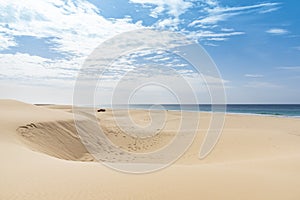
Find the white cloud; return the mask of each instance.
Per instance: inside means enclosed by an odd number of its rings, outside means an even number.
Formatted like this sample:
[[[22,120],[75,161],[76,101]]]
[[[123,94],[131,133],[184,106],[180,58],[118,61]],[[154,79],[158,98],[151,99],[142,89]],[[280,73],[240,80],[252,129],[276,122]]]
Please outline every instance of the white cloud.
[[[218,2],[215,0],[206,0],[206,2],[205,3],[210,6],[215,7],[213,6],[218,6]]]
[[[277,69],[284,70],[296,71],[300,71],[300,66],[290,66],[288,67],[277,67]]]
[[[248,6],[228,7],[224,7],[220,6],[217,2],[214,2],[214,4],[207,4],[210,5],[204,8],[204,11],[207,15],[199,19],[197,19],[190,23],[189,26],[204,27],[209,24],[211,25],[216,24],[222,21],[225,21],[234,16],[240,15],[251,12],[260,12],[267,11],[271,12],[270,9],[274,9],[278,7],[275,7],[281,4],[277,3],[264,3],[253,5]]]
[[[134,24],[129,17],[122,19],[108,20],[101,16],[97,8],[92,4],[87,1],[81,0],[68,1],[60,0],[44,0],[38,2],[34,0],[28,0],[20,3],[18,0],[4,1],[0,0],[0,50],[4,50],[19,45],[14,37],[27,36],[40,39],[46,38],[53,50],[59,53],[69,54],[70,55],[60,59],[50,59],[32,55],[26,53],[4,54],[0,54],[0,76],[1,82],[7,84],[18,84],[35,86],[45,86],[53,88],[67,87],[71,90],[76,78],[78,71],[87,55],[102,42],[111,37],[119,33],[140,28],[142,27],[140,22]]]
[[[164,11],[164,7],[161,5],[158,6],[154,9],[152,11],[150,15],[150,16],[154,18],[158,18],[158,15]]]
[[[276,35],[281,35],[286,34],[289,32],[285,29],[275,28],[273,28],[268,30],[265,32]]]
[[[219,45],[207,42],[203,44],[207,45],[205,46],[210,46],[215,47],[219,46]]]
[[[265,14],[263,13],[268,13],[276,11],[280,9],[280,7],[274,7],[276,8],[272,8],[260,11],[260,13]]]
[[[209,9],[208,10],[209,13],[218,13],[231,12],[242,11],[254,9],[261,8],[269,8],[271,7],[280,5],[280,3],[262,3],[260,4],[259,4],[248,6],[229,7],[223,7],[217,6],[213,8]]]
[[[228,40],[228,38],[216,37],[214,38],[210,38],[206,40],[213,41],[224,41]]]
[[[208,16],[198,20],[196,20],[189,24],[189,26],[203,27],[204,26],[208,24],[216,24],[221,21],[225,21],[229,19],[228,18],[232,17],[239,14],[240,13],[223,13],[225,14],[220,14]]]
[[[168,18],[166,19],[160,20],[154,25],[158,28],[161,29],[165,29],[167,28],[174,31],[175,30],[176,30],[180,22],[181,21],[177,18]]]
[[[196,32],[191,32],[189,35],[190,37],[195,38],[206,39],[210,39],[216,41],[219,39],[216,38],[222,38],[220,39],[219,40],[225,40],[225,37],[227,37],[241,35],[246,34],[243,32],[224,32],[218,33],[210,31],[198,31]],[[212,39],[213,38],[215,39]]]
[[[53,60],[37,56],[33,56],[28,54],[17,53],[15,54],[0,54],[0,69],[2,80],[7,80],[10,82],[34,85],[47,85],[58,86],[63,83],[64,86],[72,84],[75,80],[79,69],[83,61],[79,58],[74,58],[71,60]]]
[[[177,30],[180,23],[183,23],[183,19],[182,21],[179,17],[194,5],[190,2],[189,2],[182,0],[130,0],[131,3],[133,3],[145,5],[152,5],[156,7],[151,10],[150,16],[158,19],[153,26],[154,27],[160,29],[166,29],[174,31]],[[163,14],[168,14],[164,17]]]
[[[235,30],[231,28],[222,28],[221,31],[226,32],[233,32]]]
[[[274,83],[261,81],[252,81],[248,83],[244,86],[246,87],[255,88],[261,89],[270,88],[281,88],[283,87],[279,85]]]
[[[129,1],[133,3],[144,4],[151,4],[157,6],[152,10],[151,15],[156,18],[157,18],[159,14],[163,13],[165,11],[170,15],[176,18],[178,18],[181,14],[185,13],[188,8],[192,7],[192,4],[193,3],[182,0],[131,0]]]
[[[252,13],[271,12],[270,8],[271,9],[277,10],[280,3],[262,3],[253,5],[245,6],[232,6],[234,7],[226,6],[222,6],[216,1],[204,1],[202,5],[201,13],[201,17],[194,20],[188,24],[189,27],[200,28],[203,30],[201,31],[197,31],[201,33],[190,33],[193,37],[196,35],[201,39],[210,38],[207,40],[223,41],[232,36],[245,34],[244,32],[236,31],[231,28],[221,28],[221,32],[215,32],[215,27],[222,26],[220,22],[227,21],[231,18],[241,15]],[[204,30],[211,30],[209,31],[202,31]],[[212,43],[207,43],[210,44]]]
[[[265,75],[257,74],[246,74],[243,76],[250,78],[263,78],[264,76]]]
[[[1,34],[1,31],[0,34],[0,50],[4,50],[12,46],[16,46],[17,44],[14,40],[14,38],[5,34]]]
[[[39,38],[53,38],[52,40],[57,46],[53,47],[55,51],[70,53],[80,56],[88,55],[98,44],[118,33],[135,29],[141,27],[140,23],[133,24],[129,18],[113,20],[108,20],[101,16],[97,8],[92,4],[83,0],[68,1],[58,0],[48,0],[36,2],[35,0],[26,0],[21,3],[17,0],[12,0],[10,1],[0,1],[0,31],[1,39],[6,38],[6,45],[2,46],[2,48],[7,48],[10,46],[14,46],[17,44],[12,40],[14,36],[31,36]],[[10,37],[5,37],[5,35],[9,35]]]

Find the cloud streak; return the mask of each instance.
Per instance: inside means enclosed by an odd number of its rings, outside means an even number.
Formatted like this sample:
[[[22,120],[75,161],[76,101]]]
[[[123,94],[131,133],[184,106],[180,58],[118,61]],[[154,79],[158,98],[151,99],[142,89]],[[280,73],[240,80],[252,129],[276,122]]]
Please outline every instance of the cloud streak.
[[[248,83],[244,86],[246,87],[253,88],[263,89],[268,88],[272,89],[271,88],[275,89],[282,88],[282,86],[271,82],[261,81],[252,81]]]
[[[253,5],[243,6],[231,6],[233,7],[225,6],[221,6],[218,1],[204,1],[201,12],[203,14],[199,18],[194,20],[188,24],[188,27],[193,28],[197,28],[201,29],[199,34],[195,34],[200,38],[207,38],[211,41],[226,41],[229,37],[234,36],[245,34],[243,31],[236,31],[231,28],[221,28],[221,31],[217,32],[215,31],[216,27],[223,26],[219,23],[222,22],[227,21],[234,17],[247,14],[254,13],[258,13],[260,14],[272,12],[278,10],[280,3],[262,3]],[[211,44],[213,47],[217,45]]]
[[[300,66],[290,66],[288,67],[277,67],[277,69],[282,70],[295,71],[300,71]]]
[[[262,12],[266,11],[271,12],[270,8],[274,11],[278,9],[278,7],[275,7],[281,4],[277,3],[264,3],[253,5],[248,6],[230,7],[223,7],[221,6],[217,3],[215,3],[213,7],[206,7],[205,6],[204,11],[207,15],[190,23],[189,26],[195,26],[202,27],[209,24],[216,24],[222,21],[225,21],[234,16],[239,15],[240,15],[251,12]]]
[[[265,75],[257,74],[245,74],[244,76],[248,78],[263,78],[264,76]]]
[[[283,35],[288,33],[289,31],[285,29],[277,28],[273,28],[266,31],[266,32],[270,34],[277,35]]]

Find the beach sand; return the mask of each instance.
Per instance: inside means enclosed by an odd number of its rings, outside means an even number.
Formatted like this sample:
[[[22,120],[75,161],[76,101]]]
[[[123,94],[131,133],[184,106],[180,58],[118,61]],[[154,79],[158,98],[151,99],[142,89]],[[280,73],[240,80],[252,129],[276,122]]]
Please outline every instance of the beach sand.
[[[209,125],[211,113],[201,113],[201,122],[194,142],[184,155],[171,166],[153,173],[143,174],[132,174],[122,173],[111,169],[96,161],[81,142],[75,128],[70,106],[36,106],[12,100],[0,100],[0,191],[0,200],[18,199],[27,200],[92,199],[199,199],[211,200],[218,199],[226,200],[281,199],[300,199],[300,119],[249,115],[227,114],[222,134],[219,141],[211,153],[203,160],[198,159],[199,151]],[[111,110],[97,114],[100,124],[108,138],[122,148],[130,152],[146,152],[161,148],[172,139],[172,130],[177,128],[179,120],[179,112],[169,111],[167,124],[158,136],[136,142],[134,138],[123,134],[113,121]],[[134,110],[130,112],[134,119],[143,123],[149,121],[148,111]],[[122,157],[111,152],[107,152],[103,156],[104,160],[115,162]],[[119,111],[117,115],[123,114]]]

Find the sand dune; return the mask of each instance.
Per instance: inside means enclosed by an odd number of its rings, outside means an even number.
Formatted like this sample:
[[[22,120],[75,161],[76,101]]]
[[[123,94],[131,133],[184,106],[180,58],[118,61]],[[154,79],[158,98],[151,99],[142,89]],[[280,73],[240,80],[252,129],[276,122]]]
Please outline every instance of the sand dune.
[[[210,113],[201,113],[201,121],[195,141],[185,154],[172,166],[154,173],[136,175],[121,173],[110,169],[97,162],[82,143],[76,131],[70,106],[36,106],[12,100],[0,100],[0,156],[1,160],[0,171],[0,199],[98,199],[231,199],[300,199],[300,119],[258,116],[236,115],[228,114],[223,132],[219,142],[210,155],[202,160],[198,159],[199,149],[209,125]],[[142,153],[161,148],[173,138],[179,119],[177,112],[167,112],[167,124],[154,135],[138,140],[132,135],[125,134],[113,121],[112,113],[109,109],[106,113],[97,113],[100,125],[109,139],[121,148],[130,152],[138,152]],[[132,111],[133,120],[141,125],[149,123],[149,114],[145,111]],[[122,155],[117,155],[112,152],[104,152],[101,159],[110,162],[130,162],[133,160],[122,160]],[[117,111],[115,115],[123,115],[122,111]]]
[[[25,143],[28,147],[32,149],[61,159],[79,161],[92,161],[93,157],[89,153],[81,142],[79,137],[76,133],[76,129],[73,121],[56,121],[54,122],[49,122],[35,123],[28,124],[24,126],[20,126],[17,128],[17,132],[20,137],[20,140]]]

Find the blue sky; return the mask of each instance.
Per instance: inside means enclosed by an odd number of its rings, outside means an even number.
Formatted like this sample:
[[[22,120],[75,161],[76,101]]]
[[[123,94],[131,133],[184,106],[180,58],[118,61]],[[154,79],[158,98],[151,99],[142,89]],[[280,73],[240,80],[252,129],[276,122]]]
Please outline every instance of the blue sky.
[[[300,2],[291,0],[283,1],[271,1],[202,0],[198,1],[170,0],[121,0],[117,1],[81,0],[30,0],[22,2],[14,0],[10,1],[0,0],[0,98],[11,98],[33,103],[72,103],[72,95],[74,83],[78,72],[86,57],[102,42],[120,33],[141,28],[151,28],[159,30],[170,30],[183,34],[196,41],[205,48],[218,67],[225,85],[228,103],[300,103],[300,19],[299,12]],[[109,91],[115,78],[110,73],[112,80],[108,80],[105,88]],[[116,70],[120,70],[126,66],[119,63],[115,65]],[[109,99],[109,93],[102,95],[103,99]],[[167,103],[168,95],[160,100]]]

